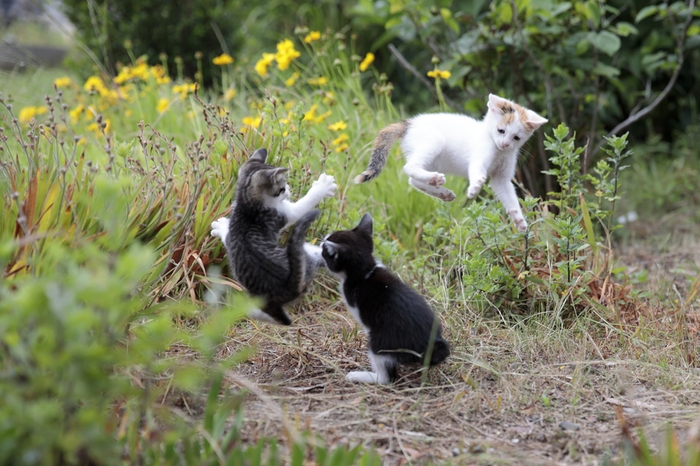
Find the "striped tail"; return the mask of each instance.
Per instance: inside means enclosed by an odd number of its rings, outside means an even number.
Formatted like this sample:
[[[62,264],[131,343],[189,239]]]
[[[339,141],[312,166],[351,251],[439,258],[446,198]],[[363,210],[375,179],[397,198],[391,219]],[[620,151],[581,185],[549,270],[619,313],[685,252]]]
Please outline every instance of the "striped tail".
[[[367,169],[363,172],[355,177],[354,182],[357,184],[365,182],[379,175],[384,166],[386,165],[388,153],[391,147],[396,140],[401,138],[405,135],[407,128],[407,121],[392,124],[382,129],[378,134],[374,141],[371,157]]]

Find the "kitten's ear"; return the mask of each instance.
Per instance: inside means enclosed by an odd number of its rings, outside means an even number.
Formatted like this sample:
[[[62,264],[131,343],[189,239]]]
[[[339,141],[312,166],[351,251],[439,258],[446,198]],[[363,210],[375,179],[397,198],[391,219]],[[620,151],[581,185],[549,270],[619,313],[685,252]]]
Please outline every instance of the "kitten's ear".
[[[267,151],[265,148],[261,148],[257,150],[256,150],[250,158],[249,160],[255,160],[260,162],[263,163],[266,161],[267,155]]]
[[[270,176],[272,180],[276,183],[282,184],[286,183],[286,181],[288,169],[280,167],[273,170]]]
[[[334,260],[337,258],[339,249],[339,245],[335,243],[328,241],[324,241],[322,244],[322,248],[330,258]]]
[[[490,110],[495,112],[502,113],[501,108],[502,104],[509,102],[505,99],[493,94],[489,94],[488,99],[487,105]]]
[[[373,231],[373,219],[369,213],[365,213],[356,228],[356,230],[365,231],[371,236]]]
[[[536,113],[531,110],[526,110],[527,120],[526,124],[529,130],[533,131],[537,129],[542,125],[548,122],[548,120],[542,117]]]

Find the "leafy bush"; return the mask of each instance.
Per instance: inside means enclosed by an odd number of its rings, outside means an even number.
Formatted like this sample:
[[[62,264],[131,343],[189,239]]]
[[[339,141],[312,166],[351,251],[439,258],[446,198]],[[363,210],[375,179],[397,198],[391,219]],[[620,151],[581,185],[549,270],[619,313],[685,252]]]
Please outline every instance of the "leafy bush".
[[[155,0],[136,1],[126,0],[117,2],[100,0],[65,0],[64,7],[69,18],[75,24],[81,39],[94,55],[99,64],[104,64],[111,75],[116,75],[117,63],[130,64],[143,54],[155,61],[163,53],[170,70],[176,70],[176,56],[180,59],[185,75],[192,76],[200,69],[202,63],[209,64],[213,58],[221,53],[223,47],[229,47],[235,51],[239,45],[233,41],[237,20],[234,0],[198,0],[183,2],[162,2]],[[208,66],[203,72],[210,81],[211,71]],[[201,53],[200,59],[196,60],[195,53]]]

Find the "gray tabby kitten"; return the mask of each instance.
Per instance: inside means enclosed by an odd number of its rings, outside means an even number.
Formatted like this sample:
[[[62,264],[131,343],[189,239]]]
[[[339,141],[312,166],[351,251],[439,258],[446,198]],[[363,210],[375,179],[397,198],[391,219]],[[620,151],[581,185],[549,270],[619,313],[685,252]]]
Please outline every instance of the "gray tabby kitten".
[[[264,307],[251,311],[250,317],[276,324],[291,325],[291,320],[282,307],[301,296],[311,281],[317,268],[324,264],[320,247],[304,243],[304,236],[309,226],[321,213],[317,210],[312,210],[323,198],[332,196],[337,188],[333,177],[322,174],[306,195],[296,203],[288,201],[289,187],[286,182],[288,169],[265,164],[267,149],[259,149],[240,167],[232,211],[229,218],[221,218],[211,224],[212,228],[211,235],[220,237],[225,245],[232,274],[250,294],[265,299]],[[286,246],[279,245],[281,231],[290,224],[296,224]]]

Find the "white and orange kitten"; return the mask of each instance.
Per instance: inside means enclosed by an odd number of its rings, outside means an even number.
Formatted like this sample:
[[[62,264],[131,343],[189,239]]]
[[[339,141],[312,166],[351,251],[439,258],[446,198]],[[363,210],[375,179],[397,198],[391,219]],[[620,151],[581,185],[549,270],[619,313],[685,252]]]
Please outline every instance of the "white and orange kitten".
[[[466,115],[441,113],[433,114],[422,114],[401,122],[392,124],[381,130],[375,139],[368,168],[354,179],[356,183],[362,183],[376,177],[385,165],[389,150],[397,139],[402,139],[401,147],[406,159],[403,169],[408,176],[410,185],[427,194],[448,202],[455,199],[455,194],[444,187],[445,174],[459,175],[469,180],[467,197],[471,199],[478,194],[486,180],[490,179],[492,188],[520,232],[526,231],[527,223],[522,213],[512,180],[515,174],[517,157],[520,148],[536,129],[548,121],[534,112],[506,99],[490,94],[488,98],[488,111],[482,120],[476,120]]]

